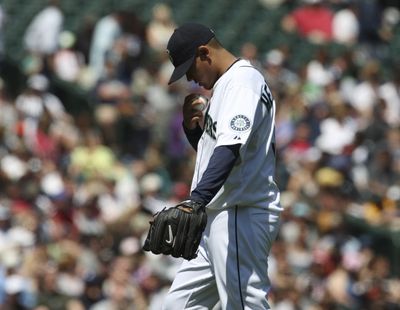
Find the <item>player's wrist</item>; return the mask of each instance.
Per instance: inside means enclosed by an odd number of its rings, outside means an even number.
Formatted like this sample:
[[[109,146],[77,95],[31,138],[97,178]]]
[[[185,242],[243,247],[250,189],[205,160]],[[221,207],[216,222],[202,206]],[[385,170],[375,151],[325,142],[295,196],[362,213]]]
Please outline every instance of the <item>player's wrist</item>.
[[[188,207],[196,211],[203,210],[205,209],[205,203],[199,200],[193,199],[194,198],[189,198],[179,203],[178,206],[180,206],[180,205]]]
[[[187,122],[183,121],[182,124],[183,127],[185,131],[193,132],[199,130],[201,130],[201,128],[199,124],[197,123]]]
[[[195,126],[189,122],[183,122],[183,125],[184,129],[189,130],[193,130],[197,127]]]

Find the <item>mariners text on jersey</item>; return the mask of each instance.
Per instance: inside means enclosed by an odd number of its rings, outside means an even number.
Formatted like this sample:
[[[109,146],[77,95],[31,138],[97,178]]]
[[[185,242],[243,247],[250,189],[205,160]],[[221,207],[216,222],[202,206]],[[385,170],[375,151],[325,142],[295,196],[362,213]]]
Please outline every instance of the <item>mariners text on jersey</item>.
[[[215,120],[214,122],[211,116],[207,114],[205,118],[204,130],[211,138],[215,140],[216,139],[217,123]]]

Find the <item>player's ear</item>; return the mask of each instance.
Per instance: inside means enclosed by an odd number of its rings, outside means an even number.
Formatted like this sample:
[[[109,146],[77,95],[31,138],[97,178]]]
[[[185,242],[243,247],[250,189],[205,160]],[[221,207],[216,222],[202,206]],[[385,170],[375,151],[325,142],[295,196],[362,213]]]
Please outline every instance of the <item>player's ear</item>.
[[[198,56],[199,56],[201,60],[206,60],[209,56],[209,54],[210,52],[208,47],[203,45],[198,48]]]

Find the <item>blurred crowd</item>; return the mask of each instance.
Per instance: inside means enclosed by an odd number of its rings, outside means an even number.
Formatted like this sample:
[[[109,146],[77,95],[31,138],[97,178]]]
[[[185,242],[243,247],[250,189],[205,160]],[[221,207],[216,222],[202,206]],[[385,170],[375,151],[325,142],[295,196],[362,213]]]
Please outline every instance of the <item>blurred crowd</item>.
[[[81,310],[161,309],[162,302],[181,260],[145,253],[140,249],[152,214],[188,197],[195,153],[186,141],[181,128],[181,105],[187,93],[198,91],[209,97],[209,92],[183,80],[172,86],[166,84],[173,69],[164,48],[176,25],[172,10],[165,4],[155,4],[151,19],[145,23],[132,11],[115,11],[94,20],[88,16],[76,33],[64,30],[65,16],[58,2],[53,0],[32,19],[21,41],[25,49],[21,69],[26,77],[26,87],[16,96],[11,96],[5,78],[0,84],[0,309]],[[276,128],[277,158],[277,182],[282,191],[281,200],[285,210],[280,234],[272,250],[269,269],[272,286],[269,298],[274,310],[314,309],[400,309],[399,247],[400,219],[400,65],[392,58],[389,67],[384,67],[380,49],[395,34],[400,16],[398,7],[390,5],[374,10],[383,1],[319,0],[285,1],[264,0],[265,9],[271,10],[291,2],[292,11],[282,18],[282,34],[292,32],[317,45],[316,52],[299,68],[290,63],[294,51],[287,46],[280,46],[261,53],[252,42],[245,42],[238,56],[251,60],[265,76],[277,102]],[[90,99],[92,113],[72,113],[50,86],[55,78],[82,88]],[[359,13],[362,9],[372,15],[378,26],[365,28]],[[326,43],[335,40],[347,47],[338,55],[332,55]],[[7,13],[0,8],[0,54],[6,50],[1,43],[2,31],[7,23]],[[314,13],[324,11],[322,24],[304,17]],[[385,237],[377,244],[374,228],[381,229]],[[356,230],[350,219],[361,220],[365,229]]]

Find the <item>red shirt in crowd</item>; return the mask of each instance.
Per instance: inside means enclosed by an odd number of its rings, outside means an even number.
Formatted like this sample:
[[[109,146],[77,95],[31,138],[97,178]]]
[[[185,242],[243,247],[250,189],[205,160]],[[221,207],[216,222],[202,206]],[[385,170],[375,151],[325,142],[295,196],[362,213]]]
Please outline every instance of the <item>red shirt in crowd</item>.
[[[295,10],[291,15],[294,20],[296,24],[297,29],[300,35],[305,36],[309,36],[315,33],[322,35],[325,40],[330,40],[332,37],[332,30],[333,12],[328,8],[321,6],[305,6]]]

